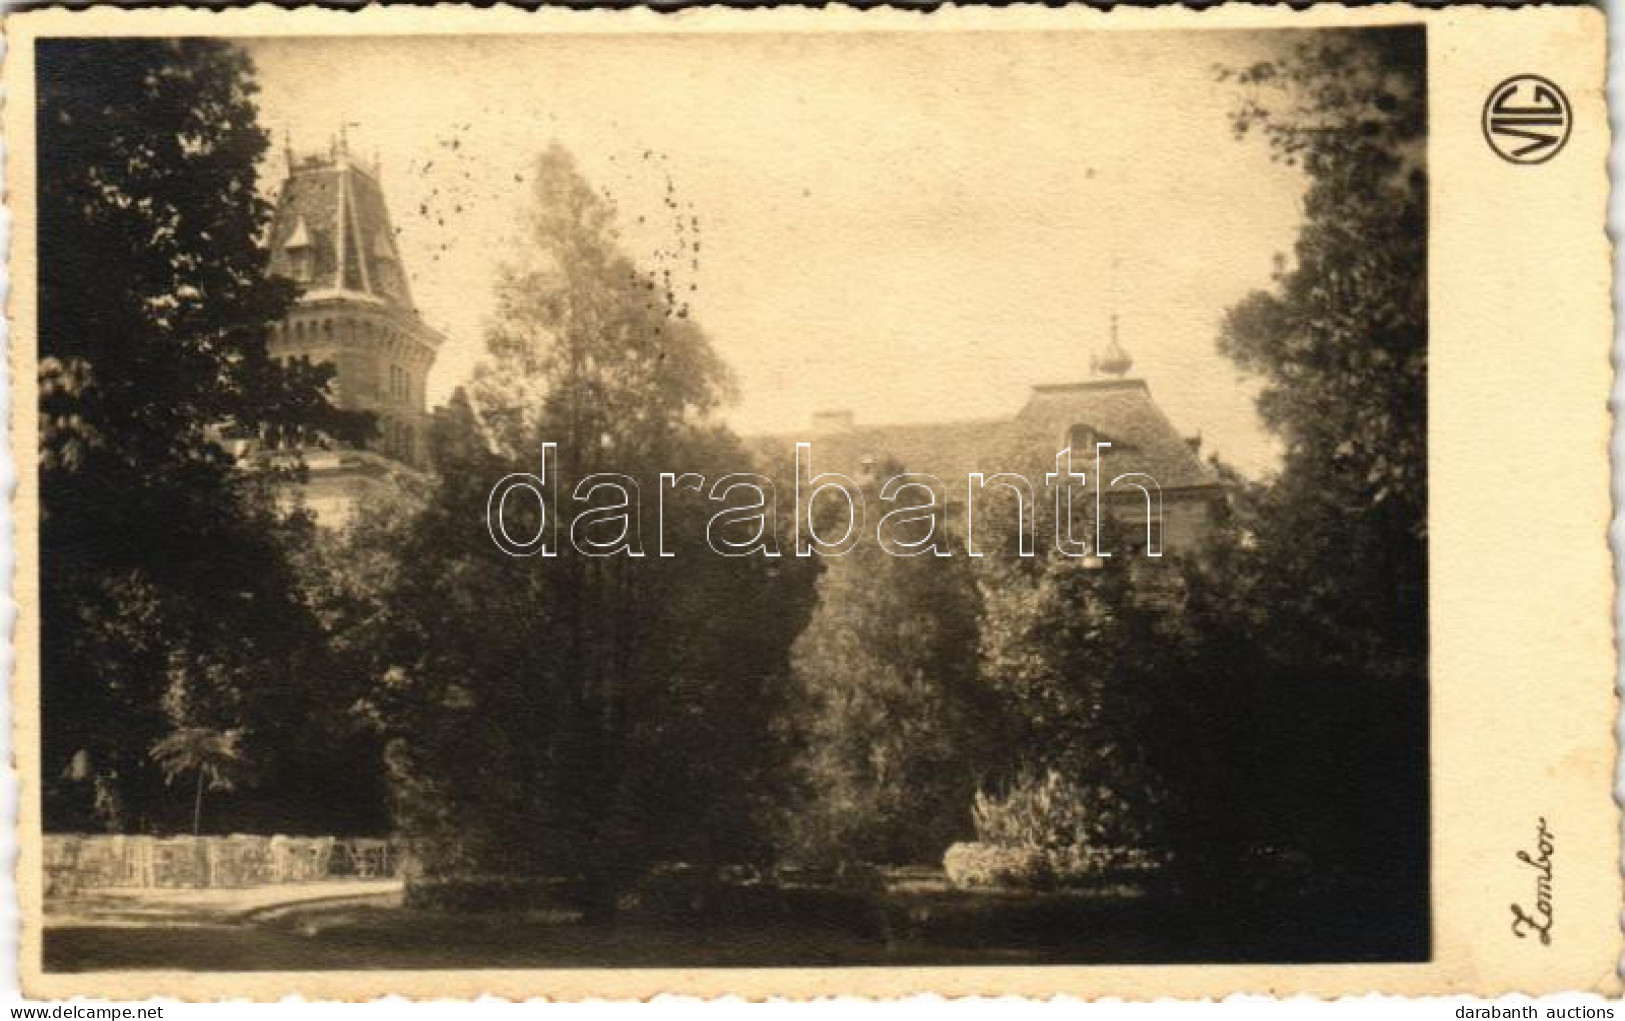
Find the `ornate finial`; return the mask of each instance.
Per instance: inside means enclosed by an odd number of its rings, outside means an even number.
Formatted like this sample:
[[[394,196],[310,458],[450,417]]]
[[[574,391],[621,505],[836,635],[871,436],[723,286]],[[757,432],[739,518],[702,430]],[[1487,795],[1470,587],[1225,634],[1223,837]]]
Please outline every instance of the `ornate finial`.
[[[1109,342],[1104,355],[1092,360],[1092,368],[1097,372],[1121,378],[1133,368],[1133,359],[1120,345],[1118,335],[1118,316],[1114,313],[1111,318],[1111,329]]]

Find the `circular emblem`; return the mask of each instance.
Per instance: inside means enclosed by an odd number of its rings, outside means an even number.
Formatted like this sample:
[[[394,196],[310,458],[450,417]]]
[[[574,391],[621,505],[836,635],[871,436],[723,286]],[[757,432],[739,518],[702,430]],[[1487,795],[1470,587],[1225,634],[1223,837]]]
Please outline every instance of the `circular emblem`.
[[[1486,140],[1492,150],[1503,159],[1516,164],[1539,164],[1548,161],[1562,149],[1568,140],[1572,124],[1571,107],[1562,90],[1552,82],[1540,76],[1525,74],[1506,79],[1491,91],[1483,109],[1482,126]]]

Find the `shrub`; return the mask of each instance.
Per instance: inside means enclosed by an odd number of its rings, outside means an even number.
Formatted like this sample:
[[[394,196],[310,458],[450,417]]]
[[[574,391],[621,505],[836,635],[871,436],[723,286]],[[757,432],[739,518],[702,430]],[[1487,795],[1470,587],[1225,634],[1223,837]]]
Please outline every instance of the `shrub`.
[[[1164,855],[1146,848],[1077,846],[1066,848],[1047,848],[993,845],[984,843],[964,842],[952,845],[945,854],[943,866],[949,882],[959,889],[1013,888],[1030,890],[1095,884],[1113,879],[1134,883],[1142,880],[1167,862]]]
[[[1025,774],[1012,783],[1001,798],[978,791],[974,801],[973,818],[979,842],[1004,846],[1052,848],[1138,846],[1145,842],[1145,830],[1136,807],[1110,784],[1080,782],[1049,768],[1042,774]]]
[[[672,920],[697,917],[705,913],[719,885],[712,877],[685,866],[671,866],[655,869],[639,883],[636,892],[636,901],[639,906],[660,917]]]
[[[979,841],[952,845],[945,856],[944,867],[950,881],[959,888],[1010,887],[1033,889],[1094,883],[1109,877],[1134,878],[1162,864],[1165,856],[1145,844],[1145,829],[1129,801],[1106,784],[1078,782],[1054,770],[1019,777],[1000,798],[979,791],[972,810]]]
[[[1053,876],[1047,856],[1042,848],[1031,846],[1014,846],[972,842],[961,842],[951,845],[945,854],[943,865],[949,881],[956,887],[969,889],[1003,887],[1039,888],[1049,885]]]
[[[1156,850],[1140,847],[1074,845],[1066,848],[1052,848],[1045,852],[1050,870],[1058,882],[1064,884],[1093,881],[1108,877],[1129,878],[1155,870],[1166,863],[1167,856]]]
[[[485,875],[432,879],[417,877],[407,879],[403,899],[405,907],[422,910],[475,913],[550,910],[574,910],[581,898],[577,884],[554,878]]]

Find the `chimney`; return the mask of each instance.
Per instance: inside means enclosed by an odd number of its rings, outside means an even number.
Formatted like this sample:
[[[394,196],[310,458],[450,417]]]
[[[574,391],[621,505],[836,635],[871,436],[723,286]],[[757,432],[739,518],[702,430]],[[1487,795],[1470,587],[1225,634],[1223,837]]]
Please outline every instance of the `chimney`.
[[[851,430],[854,426],[854,414],[849,410],[833,410],[814,412],[811,418],[811,424],[814,435],[824,435]]]
[[[1188,445],[1191,451],[1194,455],[1200,456],[1203,439],[1201,432],[1199,432],[1185,438]]]

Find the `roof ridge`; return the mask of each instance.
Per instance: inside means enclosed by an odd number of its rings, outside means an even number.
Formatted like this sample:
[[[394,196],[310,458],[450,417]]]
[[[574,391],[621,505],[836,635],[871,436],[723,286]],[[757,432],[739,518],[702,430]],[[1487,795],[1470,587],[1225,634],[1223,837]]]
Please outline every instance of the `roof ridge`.
[[[1039,383],[1031,385],[1032,393],[1039,394],[1065,393],[1083,391],[1121,389],[1137,389],[1149,392],[1148,382],[1142,377],[1106,379],[1053,383]]]

